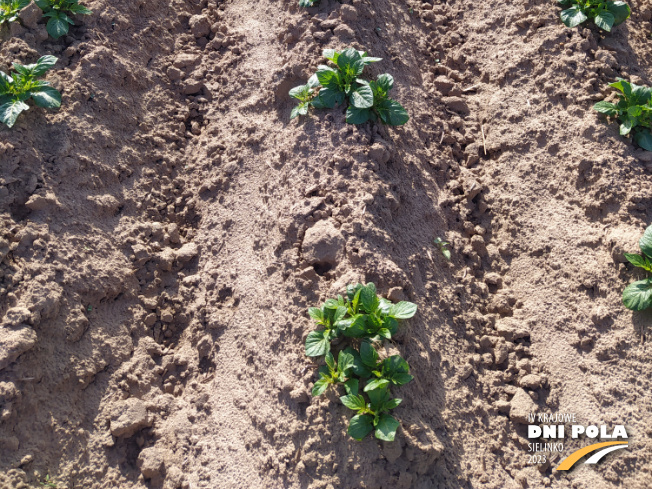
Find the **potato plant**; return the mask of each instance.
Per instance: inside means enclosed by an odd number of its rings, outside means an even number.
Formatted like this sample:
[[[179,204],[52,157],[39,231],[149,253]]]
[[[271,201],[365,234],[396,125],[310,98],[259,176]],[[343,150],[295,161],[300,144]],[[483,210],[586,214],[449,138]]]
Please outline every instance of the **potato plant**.
[[[403,125],[409,120],[408,114],[399,102],[389,98],[389,91],[393,88],[394,80],[390,74],[380,74],[375,81],[361,78],[365,66],[383,59],[369,56],[364,52],[351,48],[339,52],[329,48],[322,53],[335,66],[319,65],[317,72],[308,80],[307,84],[296,87],[289,91],[290,96],[299,100],[299,104],[292,110],[291,118],[307,114],[310,107],[318,109],[329,108],[343,105],[348,102],[346,113],[346,121],[351,124],[362,124],[368,121],[380,121],[385,124],[394,126]]]
[[[35,64],[24,65],[13,63],[15,71],[8,75],[0,70],[0,121],[10,128],[14,125],[20,113],[30,108],[25,102],[31,98],[37,107],[50,108],[58,108],[61,104],[61,94],[46,81],[39,80],[57,61],[56,56],[42,56]]]
[[[652,307],[652,277],[647,278],[633,283],[626,287],[623,293],[623,302],[626,307],[635,311],[643,310]],[[652,225],[647,228],[639,242],[642,255],[625,253],[625,258],[636,267],[641,268],[647,272],[652,274]]]
[[[93,13],[89,9],[79,4],[79,0],[34,0],[36,4],[43,12],[44,17],[48,17],[49,19],[46,25],[47,32],[55,39],[65,35],[69,32],[69,26],[74,25],[74,21],[70,17],[76,14],[87,15]]]
[[[377,296],[374,283],[349,285],[346,291],[346,299],[340,295],[335,299],[329,299],[319,308],[309,308],[309,314],[321,328],[308,334],[305,345],[306,355],[312,357],[325,356],[325,365],[319,368],[319,377],[312,389],[313,396],[321,395],[331,386],[343,385],[346,395],[340,398],[343,404],[357,413],[350,421],[348,432],[354,439],[360,440],[374,430],[376,438],[386,441],[393,441],[400,423],[388,412],[400,404],[401,399],[391,398],[390,387],[403,385],[414,379],[409,373],[409,364],[399,355],[393,355],[381,360],[375,347],[384,339],[390,339],[397,330],[399,320],[412,318],[418,309],[415,304],[404,301],[393,304],[388,300]],[[338,353],[336,363],[330,343],[337,338],[345,339],[345,343]],[[359,391],[361,381],[366,385]]]
[[[632,134],[634,141],[642,148],[652,152],[652,88],[637,85],[620,78],[609,86],[621,91],[618,95],[619,100],[616,104],[604,101],[597,102],[594,106],[594,110],[611,117],[615,117],[620,123],[620,133],[623,137]]]
[[[610,32],[613,26],[617,26],[626,20],[631,14],[631,9],[624,1],[588,0],[558,0],[559,4],[567,8],[561,12],[560,16],[563,23],[568,27],[572,28],[581,24],[587,20],[592,19],[597,26],[605,31]]]
[[[6,23],[10,23],[16,21],[18,18],[20,11],[24,8],[29,4],[31,0],[0,0],[0,27]]]

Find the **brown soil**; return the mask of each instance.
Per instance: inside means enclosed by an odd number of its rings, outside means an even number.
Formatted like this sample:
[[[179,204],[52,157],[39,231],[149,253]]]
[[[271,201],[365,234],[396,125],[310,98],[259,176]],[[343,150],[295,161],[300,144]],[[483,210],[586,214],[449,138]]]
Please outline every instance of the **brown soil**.
[[[0,41],[1,69],[51,53],[60,59],[49,77],[65,94],[61,111],[29,110],[12,130],[0,129],[0,369],[0,487],[38,487],[48,473],[60,488],[575,488],[652,488],[652,398],[649,369],[652,315],[627,311],[619,300],[624,285],[636,275],[622,261],[622,250],[635,252],[641,232],[652,222],[652,154],[637,150],[591,108],[617,75],[652,85],[651,5],[647,0],[631,0],[633,17],[607,37],[592,28],[567,29],[558,21],[559,10],[552,2],[450,1],[323,0],[318,8],[298,9],[296,0],[174,0],[130,1],[86,0],[93,11],[57,43],[46,37],[42,20],[30,10]],[[402,424],[395,443],[355,442],[344,432],[350,415],[333,394],[314,400],[308,395],[316,372],[303,350],[304,337],[313,327],[305,311],[357,280],[374,281],[383,294],[416,302],[420,310],[388,347],[406,357],[416,380],[397,391],[404,403],[395,411]],[[341,110],[317,112],[299,122],[290,120],[289,88],[304,82],[322,60],[321,49],[350,45],[384,58],[368,73],[390,72],[396,79],[395,97],[406,106],[412,120],[402,128],[346,125]],[[555,462],[529,465],[526,432],[517,410],[524,405],[545,412],[575,413],[584,424],[626,424],[632,446],[596,466],[583,465],[568,473],[554,471]],[[307,250],[326,234],[336,258],[322,258]],[[432,242],[437,235],[452,242],[452,263],[446,262]]]

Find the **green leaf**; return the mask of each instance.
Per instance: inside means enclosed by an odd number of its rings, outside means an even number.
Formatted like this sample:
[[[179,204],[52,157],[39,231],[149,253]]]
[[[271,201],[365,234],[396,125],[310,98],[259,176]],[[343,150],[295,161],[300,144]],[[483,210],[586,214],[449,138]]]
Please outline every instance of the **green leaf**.
[[[387,317],[384,319],[384,323],[385,329],[387,329],[391,335],[397,334],[396,333],[398,329],[398,321],[395,319],[391,317]]]
[[[597,112],[610,116],[615,116],[619,113],[615,104],[603,101],[595,103],[593,107]]]
[[[357,411],[366,407],[366,403],[362,395],[347,395],[339,398],[345,406],[350,409]]]
[[[388,411],[397,407],[402,401],[402,399],[396,398],[392,399],[391,399],[384,404],[383,409],[384,410]]]
[[[327,299],[324,303],[324,308],[328,309],[332,309],[335,310],[340,306],[337,300],[330,298],[332,299]]]
[[[37,106],[44,108],[59,108],[61,105],[61,94],[53,87],[46,86],[44,87],[33,88],[30,92],[32,98]]]
[[[621,78],[618,78],[616,82],[609,84],[612,87],[617,89],[623,93],[627,98],[631,97],[632,92],[632,88],[631,84],[627,81]]]
[[[315,88],[319,86],[319,81],[316,75],[317,74],[313,74],[308,80],[307,84],[310,89]]]
[[[9,93],[12,85],[14,82],[13,78],[7,74],[1,71],[0,72],[0,95]]]
[[[652,259],[652,226],[649,226],[645,231],[643,235],[639,241],[639,245],[642,252],[648,257]]]
[[[642,148],[649,151],[652,151],[652,132],[645,130],[640,130],[635,133],[634,137],[634,141]]]
[[[366,335],[366,319],[365,315],[357,315],[352,320],[350,324],[343,332],[344,336],[356,338],[360,338]],[[344,323],[345,321],[340,322]]]
[[[645,258],[637,254],[633,254],[625,253],[624,256],[630,263],[637,267],[644,268],[646,267],[646,262]]]
[[[359,380],[354,378],[351,378],[344,382],[345,391],[346,391],[348,395],[356,395],[358,394],[359,384]]]
[[[568,9],[562,11],[560,15],[562,22],[568,27],[572,28],[577,26],[587,20],[587,17],[580,7],[576,5]]]
[[[328,387],[329,383],[327,379],[322,378],[316,381],[312,389],[312,396],[316,397],[319,396],[325,392],[325,391]]]
[[[361,57],[361,61],[363,62],[365,66],[370,64],[376,62],[382,61],[382,58],[368,56],[366,52],[364,52],[358,51]]]
[[[632,83],[631,85],[632,89],[630,99],[629,101],[630,105],[639,106],[635,108],[639,111],[636,115],[640,115],[645,107],[639,107],[649,103],[652,96],[652,88],[637,85]]]
[[[632,118],[628,117],[621,123],[620,128],[620,135],[625,136],[629,134],[631,132],[632,128],[636,126],[636,120]]]
[[[385,93],[389,92],[393,87],[394,83],[394,81],[393,77],[389,74],[382,74],[377,77],[377,82],[378,86],[382,88]]]
[[[364,309],[367,313],[374,313],[379,306],[380,302],[376,294],[375,287],[364,286],[361,290],[360,298]]]
[[[391,380],[392,380],[395,385],[403,385],[413,380],[413,376],[409,374],[405,373],[398,373],[394,375],[393,375]]]
[[[308,312],[311,318],[313,318],[315,321],[320,322],[323,320],[323,315],[321,309],[314,307],[310,307],[312,308],[309,308]]]
[[[288,92],[290,96],[304,102],[307,101],[311,93],[311,88],[307,85],[301,85],[293,88]]]
[[[367,341],[362,341],[360,347],[360,357],[364,365],[373,369],[377,368],[378,360],[378,354],[375,348]]]
[[[358,125],[366,122],[372,118],[372,112],[368,109],[360,109],[355,107],[351,105],[347,108],[346,115],[346,122],[350,124],[354,124]]]
[[[339,55],[339,53],[333,49],[325,49],[323,52],[323,56],[334,63],[337,64],[337,59]]]
[[[389,329],[385,328],[380,328],[377,332],[378,336],[379,336],[385,339],[390,340],[392,335]]]
[[[335,312],[333,319],[333,323],[335,323],[339,321],[344,318],[347,312],[347,308],[344,306],[338,306]]]
[[[68,17],[64,14],[60,14],[50,18],[46,25],[46,29],[50,36],[57,39],[65,35],[69,32],[69,24],[72,23]]]
[[[381,378],[379,379],[375,379],[368,382],[364,389],[364,392],[367,392],[376,390],[383,389],[388,386],[390,382],[388,379]]]
[[[92,13],[92,11],[85,7],[81,5],[72,5],[69,7],[69,11],[75,14],[86,15],[88,15]]]
[[[594,17],[594,21],[597,26],[606,31],[610,32],[614,24],[615,18],[611,12],[607,11],[603,11]]]
[[[405,301],[401,301],[391,307],[389,314],[389,316],[398,319],[408,319],[413,317],[416,313],[417,309],[417,305],[413,303]]]
[[[37,61],[33,70],[32,71],[33,76],[38,77],[42,76],[56,64],[58,60],[55,56],[47,55],[42,57]]]
[[[374,107],[379,116],[384,123],[393,126],[397,126],[402,125],[408,122],[409,117],[405,109],[399,102],[389,99],[387,99]]]
[[[354,366],[354,358],[351,354],[341,351],[338,356],[338,369],[340,372],[344,372]]]
[[[449,249],[443,248],[442,247],[441,252],[442,254],[446,260],[450,261],[451,259],[451,252]]]
[[[364,364],[361,359],[360,355],[357,351],[350,347],[347,347],[344,351],[351,354],[354,358],[354,364],[351,369],[354,374],[359,377],[363,378],[367,378],[371,376],[371,372]]]
[[[319,109],[324,108],[333,108],[336,104],[340,105],[344,102],[345,98],[345,94],[338,88],[329,87],[327,88],[323,88],[320,90],[318,95],[312,102],[315,107]]]
[[[368,83],[364,83],[355,88],[351,94],[350,99],[353,106],[359,109],[371,108],[374,103],[374,99],[373,92],[370,87]]]
[[[409,373],[409,365],[406,360],[399,355],[393,355],[383,360],[383,371],[387,372],[388,376],[392,376],[399,373]]]
[[[326,364],[331,372],[336,370],[335,369],[335,361],[333,356],[331,352],[329,351],[325,356],[325,360]]]
[[[314,331],[309,333],[306,339],[305,345],[305,349],[306,355],[312,357],[324,355],[330,351],[330,339],[325,336],[325,331]]]
[[[52,9],[51,8],[49,1],[48,3],[48,0],[34,0],[34,2],[40,9],[44,11],[48,11]]]
[[[20,100],[13,99],[0,105],[0,121],[5,124],[10,128],[14,125],[20,113],[24,111],[29,109],[29,107],[24,101]]]
[[[353,417],[350,421],[348,430],[348,434],[353,438],[360,441],[365,437],[372,431],[373,427],[373,416],[367,414],[362,415],[357,415]]]
[[[359,308],[360,297],[361,291],[363,286],[361,284],[360,287],[356,288],[353,299],[352,300],[352,305],[353,311],[357,313]]]
[[[648,279],[644,279],[633,283],[626,287],[623,293],[623,303],[628,308],[635,311],[640,311],[652,307],[652,280]]]
[[[383,412],[380,417],[375,433],[375,438],[385,441],[394,441],[396,432],[399,426],[400,426],[397,420],[392,416]]]
[[[336,70],[328,66],[324,65],[320,65],[317,70],[316,75],[322,87],[327,88],[332,88],[335,90],[339,90],[339,82],[340,84],[339,76]]]
[[[359,52],[352,48],[347,48],[339,54],[338,58],[336,63],[339,68],[346,72],[347,69],[351,69],[354,63],[361,60],[362,58]]]
[[[614,25],[618,25],[625,21],[631,14],[631,10],[627,3],[620,1],[607,1],[607,9],[611,12],[614,17]]]

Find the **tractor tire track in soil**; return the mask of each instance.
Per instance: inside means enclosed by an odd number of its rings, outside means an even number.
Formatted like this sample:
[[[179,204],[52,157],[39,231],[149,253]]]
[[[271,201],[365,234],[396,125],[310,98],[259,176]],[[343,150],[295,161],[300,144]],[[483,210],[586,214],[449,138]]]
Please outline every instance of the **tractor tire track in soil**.
[[[57,113],[30,110],[1,142],[0,314],[7,354],[0,359],[0,487],[33,487],[50,472],[62,487],[212,487],[393,488],[648,487],[652,446],[645,416],[652,405],[647,368],[650,315],[627,313],[619,296],[631,274],[622,263],[622,250],[631,251],[652,214],[649,196],[652,162],[589,109],[609,81],[619,75],[650,84],[650,5],[632,1],[633,17],[606,39],[592,29],[566,30],[548,2],[451,1],[442,3],[378,0],[322,1],[318,8],[298,9],[295,0],[110,2],[88,1],[95,13],[60,42],[48,42],[37,19],[25,22],[0,44],[4,59],[28,61],[55,50],[62,62],[55,74],[64,90],[64,107]],[[309,397],[316,367],[303,353],[304,338],[313,327],[305,311],[356,281],[374,281],[385,296],[417,302],[419,311],[387,348],[389,354],[400,352],[411,365],[416,380],[396,393],[405,400],[395,412],[402,425],[395,443],[353,442],[344,431],[350,415],[332,393],[316,400]],[[411,122],[400,128],[346,125],[342,110],[319,111],[300,121],[290,121],[289,89],[304,82],[321,61],[322,48],[352,45],[384,59],[367,70],[395,76],[395,96],[409,111]],[[524,413],[531,410],[575,413],[586,424],[627,424],[633,446],[595,467],[580,467],[568,475],[552,471],[557,459],[540,466],[528,465]],[[438,235],[452,242],[453,262],[448,264],[431,243]]]

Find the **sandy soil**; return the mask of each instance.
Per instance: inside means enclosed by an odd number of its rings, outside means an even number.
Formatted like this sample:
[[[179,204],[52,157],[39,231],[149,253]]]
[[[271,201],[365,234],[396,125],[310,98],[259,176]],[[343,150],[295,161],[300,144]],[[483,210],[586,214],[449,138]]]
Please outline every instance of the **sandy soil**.
[[[617,75],[652,85],[652,7],[647,0],[631,0],[633,17],[607,37],[591,28],[567,29],[558,20],[559,9],[552,2],[323,0],[317,8],[299,9],[296,0],[85,1],[94,10],[58,42],[50,40],[34,8],[0,38],[1,69],[53,53],[60,61],[48,77],[65,95],[61,111],[29,110],[11,130],[0,128],[0,488],[38,487],[48,473],[60,488],[505,488],[652,488],[652,398],[649,369],[652,314],[627,312],[620,300],[622,289],[636,274],[623,263],[622,251],[636,251],[638,238],[652,219],[652,154],[638,150],[590,108]],[[392,345],[411,365],[415,380],[397,391],[404,401],[395,413],[402,423],[395,443],[355,442],[344,432],[350,414],[334,397],[310,398],[315,366],[304,354],[303,341],[313,327],[305,311],[356,281],[374,281],[383,295],[418,303],[419,314],[405,323]],[[395,78],[395,95],[412,117],[404,127],[348,126],[341,110],[321,111],[291,122],[289,89],[304,82],[322,61],[320,50],[351,45],[385,59],[369,68],[369,73],[390,72]],[[594,467],[583,465],[568,473],[553,471],[556,460],[529,465],[523,410],[574,413],[586,424],[626,424],[632,446]],[[334,236],[336,260],[319,260],[304,251],[323,235]],[[438,235],[452,243],[452,263],[446,262],[432,242]]]

